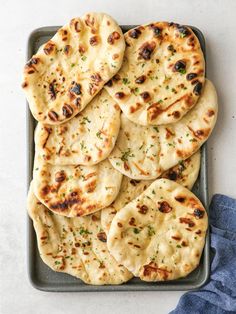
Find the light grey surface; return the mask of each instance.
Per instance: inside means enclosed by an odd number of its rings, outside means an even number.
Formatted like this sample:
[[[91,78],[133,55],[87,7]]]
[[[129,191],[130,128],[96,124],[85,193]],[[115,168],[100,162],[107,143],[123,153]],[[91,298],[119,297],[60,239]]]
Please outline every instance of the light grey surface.
[[[140,0],[108,0],[85,0],[50,0],[30,1],[2,0],[0,14],[0,67],[1,112],[0,119],[0,176],[1,180],[0,199],[1,218],[0,223],[1,250],[0,259],[0,314],[7,314],[17,313],[22,314],[44,314],[101,313],[105,314],[112,313],[158,314],[167,313],[176,306],[182,292],[139,292],[64,294],[46,293],[35,290],[29,284],[26,273],[26,225],[25,200],[26,164],[25,153],[26,149],[25,128],[25,99],[20,87],[22,67],[24,63],[26,41],[29,33],[32,29],[45,25],[59,25],[73,16],[82,14],[89,10],[110,12],[121,24],[136,24],[153,20],[172,20],[182,23],[195,25],[201,29],[206,37],[207,43],[208,65],[208,77],[213,80],[218,90],[220,106],[218,123],[208,144],[209,152],[209,180],[210,194],[220,192],[236,197],[236,97],[236,70],[235,54],[236,48],[235,34],[236,24],[236,0],[196,0],[192,1],[186,0]]]
[[[199,267],[188,276],[179,280],[166,282],[152,283],[141,282],[138,278],[134,278],[127,283],[121,285],[105,286],[98,286],[86,285],[80,280],[71,276],[53,271],[43,263],[38,253],[37,243],[33,226],[31,219],[27,218],[28,223],[27,228],[27,235],[28,243],[27,247],[28,253],[28,271],[31,284],[36,288],[44,291],[63,292],[70,292],[105,291],[163,291],[187,290],[199,288],[206,282],[209,276],[209,234],[207,234],[205,246]],[[28,39],[27,52],[27,59],[31,58],[41,45],[51,38],[59,27],[52,26],[50,27],[43,27],[32,31]],[[197,195],[208,210],[207,166],[207,145],[203,145],[201,152],[201,169],[198,180],[194,186],[193,191]],[[34,144],[33,139],[34,133],[35,121],[28,107],[26,119],[28,140],[27,138],[28,178],[28,187],[32,179],[32,172],[34,157]],[[193,28],[200,41],[201,46],[206,60],[205,42],[204,37],[200,30]],[[131,26],[122,26],[123,33],[132,28]]]

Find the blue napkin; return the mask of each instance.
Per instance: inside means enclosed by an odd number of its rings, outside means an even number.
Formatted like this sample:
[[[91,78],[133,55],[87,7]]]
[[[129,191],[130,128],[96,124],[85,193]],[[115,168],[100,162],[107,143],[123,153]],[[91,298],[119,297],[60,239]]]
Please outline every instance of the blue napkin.
[[[197,291],[188,292],[182,296],[175,310],[169,313],[174,314],[207,314],[236,313],[236,200],[220,194],[214,195],[210,205],[210,219],[211,241],[211,248],[215,254],[211,266],[211,273],[209,282],[199,290]]]

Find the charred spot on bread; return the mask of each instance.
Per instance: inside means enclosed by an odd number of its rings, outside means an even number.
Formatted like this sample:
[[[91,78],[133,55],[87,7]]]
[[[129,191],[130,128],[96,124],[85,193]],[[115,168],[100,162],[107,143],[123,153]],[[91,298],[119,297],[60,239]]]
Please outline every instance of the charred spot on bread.
[[[163,202],[158,202],[158,210],[163,213],[168,213],[172,211],[172,208],[167,201],[161,201]]]

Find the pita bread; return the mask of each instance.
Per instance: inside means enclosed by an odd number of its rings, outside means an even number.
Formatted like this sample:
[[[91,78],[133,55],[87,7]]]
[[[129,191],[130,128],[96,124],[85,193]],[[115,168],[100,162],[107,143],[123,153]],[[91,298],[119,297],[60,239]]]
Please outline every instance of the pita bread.
[[[106,243],[106,236],[101,228],[100,217],[100,212],[86,217],[72,218],[68,218],[54,214],[50,211],[41,203],[37,199],[33,193],[33,189],[31,186],[28,196],[28,212],[33,222],[38,244],[40,255],[45,264],[55,271],[67,273],[80,279],[86,283],[95,285],[120,284],[129,280],[133,276],[122,265],[118,264],[108,251]]]
[[[205,241],[205,236],[208,224],[207,214],[203,206],[196,196],[187,189],[177,183],[167,179],[159,179],[154,182],[137,198],[125,206],[117,213],[112,222],[108,235],[107,241],[108,249],[117,261],[123,265],[136,276],[145,281],[161,281],[177,279],[186,276],[198,266]]]
[[[123,176],[120,190],[118,195],[114,202],[109,206],[101,210],[101,223],[104,230],[107,234],[113,219],[116,213],[125,206],[131,201],[137,197],[148,187],[152,184],[153,180],[136,180]],[[194,155],[170,169],[165,172],[160,176],[163,178],[167,178],[176,182],[180,184],[189,189],[191,189],[196,181],[199,173],[201,155],[199,150]]]
[[[119,107],[104,89],[90,102],[90,103],[83,111],[66,123],[59,125],[52,126],[39,123],[36,129],[35,140],[37,151],[41,157],[51,164],[58,165],[94,165],[108,157],[115,144],[116,139],[118,135],[120,127],[120,111]]]
[[[120,173],[112,167],[108,160],[105,160],[94,166],[69,166],[51,165],[46,162],[36,154],[33,175],[34,192],[37,198],[48,208],[52,211],[60,215],[71,217],[82,216],[90,214],[99,210],[111,204],[118,194],[120,187],[122,178],[122,174]]]
[[[67,24],[58,30],[54,36],[46,43],[40,47],[38,51],[27,63],[24,69],[23,80],[22,86],[25,92],[32,113],[36,120],[49,124],[60,124],[72,118],[86,106],[102,88],[107,81],[118,71],[122,64],[125,47],[125,42],[121,29],[117,24],[109,15],[102,13],[89,13],[80,18],[74,18]]]
[[[120,70],[106,86],[107,91],[115,98],[126,116],[132,121],[138,124],[145,125],[157,125],[173,123],[179,120],[196,104],[204,84],[205,68],[205,63],[203,54],[198,40],[192,30],[188,27],[172,23],[162,22],[158,22],[147,25],[140,26],[128,31],[125,35],[126,47],[124,61]]]
[[[186,159],[196,152],[209,137],[214,127],[216,121],[218,108],[216,91],[212,83],[208,79],[206,81],[203,93],[195,107],[190,111],[179,121],[172,124],[156,127],[150,126],[146,127],[135,124],[126,118],[124,114],[121,115],[121,129],[114,149],[109,157],[109,159],[114,168],[130,178],[137,180],[154,179],[160,176],[160,174]]]

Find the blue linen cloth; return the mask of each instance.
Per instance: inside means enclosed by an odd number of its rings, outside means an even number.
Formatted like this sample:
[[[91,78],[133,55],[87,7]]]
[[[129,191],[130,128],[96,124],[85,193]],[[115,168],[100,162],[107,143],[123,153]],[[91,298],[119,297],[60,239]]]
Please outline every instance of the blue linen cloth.
[[[170,314],[217,314],[236,313],[236,200],[220,194],[217,194],[213,196],[210,206],[210,216],[209,216],[211,236],[211,249],[215,254],[211,266],[211,273],[209,282],[199,290],[188,292],[181,297],[176,309],[170,312]]]

